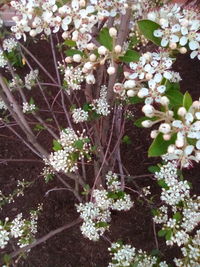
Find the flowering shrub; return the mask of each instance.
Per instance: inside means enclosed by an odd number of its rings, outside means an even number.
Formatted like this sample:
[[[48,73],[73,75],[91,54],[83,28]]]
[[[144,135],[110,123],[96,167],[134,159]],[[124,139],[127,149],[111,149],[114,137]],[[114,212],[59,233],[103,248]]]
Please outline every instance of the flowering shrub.
[[[168,260],[123,243],[108,239],[106,235],[112,223],[113,211],[123,212],[136,209],[134,204],[140,197],[149,204],[153,214],[153,223],[161,225],[157,236],[166,238],[166,246],[178,246],[183,256],[174,258],[174,266],[200,266],[200,233],[198,229],[200,221],[200,196],[192,194],[191,184],[183,178],[182,169],[191,167],[200,161],[200,99],[193,100],[189,92],[182,94],[179,83],[184,78],[172,68],[178,54],[190,53],[190,58],[200,60],[200,15],[197,9],[168,3],[170,1],[87,0],[57,0],[16,0],[8,2],[16,11],[11,28],[6,28],[0,20],[1,39],[0,52],[0,93],[1,127],[10,129],[44,164],[42,175],[46,182],[55,179],[62,183],[65,189],[73,193],[76,200],[75,206],[79,217],[76,221],[57,229],[41,239],[34,241],[37,230],[38,211],[31,212],[30,219],[23,219],[21,212],[12,220],[6,218],[0,222],[0,246],[3,250],[14,238],[19,249],[3,260],[7,267],[12,263],[12,258],[19,256],[61,231],[81,223],[80,229],[85,238],[97,242],[101,237],[110,241],[112,259],[108,266],[157,266],[164,267],[169,266]],[[126,123],[128,119],[134,119],[135,127],[152,128],[150,135],[153,141],[148,150],[148,157],[160,157],[163,162],[151,168],[155,174],[151,182],[156,181],[161,188],[160,203],[151,198],[150,186],[134,190],[127,186],[127,177],[131,179],[131,175],[127,171],[121,156],[121,142],[132,143],[126,134]],[[43,40],[50,46],[49,55],[55,73],[48,72],[48,67],[38,59],[28,47],[29,42],[36,44]],[[31,184],[23,181],[11,195],[5,196],[1,191],[0,206],[10,203],[15,196],[23,195],[23,190]],[[52,148],[40,139],[38,132],[45,132],[45,139],[53,143]],[[145,114],[135,121],[133,107]],[[40,93],[40,97],[33,98]],[[50,114],[48,118],[45,113]]]

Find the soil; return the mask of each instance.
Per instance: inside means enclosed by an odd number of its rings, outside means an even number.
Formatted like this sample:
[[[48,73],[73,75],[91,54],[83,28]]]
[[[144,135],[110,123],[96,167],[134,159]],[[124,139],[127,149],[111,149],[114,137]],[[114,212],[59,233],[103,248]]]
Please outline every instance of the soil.
[[[62,187],[58,180],[54,180],[46,184],[40,174],[42,170],[43,166],[42,162],[23,144],[8,130],[2,128],[0,132],[0,159],[6,159],[1,161],[0,176],[0,184],[2,189],[5,194],[11,193],[16,186],[18,180],[26,179],[25,180],[34,182],[32,186],[25,190],[25,196],[16,198],[14,203],[6,205],[1,214],[1,220],[8,216],[11,220],[17,214],[21,212],[26,216],[31,209],[35,209],[39,203],[43,203],[43,211],[39,217],[37,238],[42,236],[55,229],[79,217],[74,206],[75,200],[72,194],[67,191],[54,191],[47,194],[48,190],[57,187]],[[82,236],[78,225],[53,237],[46,242],[32,249],[25,259],[20,260],[17,266],[22,267],[103,267],[107,266],[110,259],[108,251],[109,243],[103,238],[97,242],[93,242],[88,240]],[[137,195],[132,195],[136,205],[128,212],[117,212],[112,214],[112,220],[110,232],[106,234],[113,243],[118,238],[134,246],[138,249],[142,249],[150,252],[156,248],[153,229],[151,210],[142,199],[137,199]],[[132,122],[127,122],[126,134],[130,136],[132,143],[131,145],[122,144],[122,153],[125,164],[128,171],[131,175],[136,176],[147,174],[147,177],[141,177],[135,180],[129,180],[128,185],[131,189],[135,189],[135,181],[139,187],[151,185],[152,191],[152,195],[158,198],[160,193],[160,189],[151,178],[148,171],[149,166],[160,161],[156,158],[148,158],[147,153],[148,148],[151,142],[148,130],[134,127]],[[178,71],[183,79],[181,83],[181,90],[184,92],[188,90],[192,95],[194,99],[198,99],[200,92],[200,61],[196,60],[191,60],[188,54],[179,56],[177,61],[174,65],[174,70]],[[55,76],[51,57],[49,57],[48,48],[45,42],[39,44],[31,44],[33,53],[44,62],[46,68]],[[193,183],[194,193],[200,194],[200,181],[199,177],[200,165],[195,165],[193,169],[187,170],[185,172],[186,177]],[[167,248],[163,239],[159,239],[159,249],[167,261],[172,262],[173,256],[179,256],[179,250]],[[52,140],[49,140],[48,136],[42,132],[39,136],[40,140],[46,147],[50,147]],[[31,93],[36,101],[41,101],[36,87]],[[11,159],[18,159],[23,161],[8,161]],[[58,119],[66,126],[61,117]],[[23,70],[27,74],[28,68]],[[30,161],[24,161],[23,159],[30,159]],[[44,112],[44,116],[50,116]],[[136,117],[139,115],[135,111]],[[2,251],[7,253],[11,251]]]

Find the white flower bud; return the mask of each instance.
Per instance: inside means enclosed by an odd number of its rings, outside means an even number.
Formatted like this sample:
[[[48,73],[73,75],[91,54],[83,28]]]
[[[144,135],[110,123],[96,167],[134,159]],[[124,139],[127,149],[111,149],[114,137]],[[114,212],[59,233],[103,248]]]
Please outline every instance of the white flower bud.
[[[168,97],[164,96],[162,96],[160,100],[161,105],[166,106],[168,106],[169,102],[169,101]]]
[[[165,134],[164,133],[163,138],[165,141],[169,141],[171,139],[171,135],[169,134]]]
[[[148,73],[145,75],[146,80],[151,80],[153,76],[152,74]]]
[[[147,60],[150,60],[151,58],[151,53],[147,52],[148,53],[145,53],[141,56],[143,57]]]
[[[80,54],[77,54],[73,55],[73,61],[77,63],[81,62],[82,57],[81,56]]]
[[[69,56],[65,58],[65,62],[68,63],[72,63],[72,58]]]
[[[171,128],[170,124],[166,123],[162,123],[159,127],[159,131],[164,134],[168,134],[171,130]]]
[[[67,32],[63,32],[62,35],[62,37],[64,40],[68,38],[68,33]]]
[[[200,109],[200,101],[194,101],[192,105],[195,109]]]
[[[31,37],[35,37],[37,34],[36,30],[32,29],[29,33]]]
[[[166,115],[170,117],[173,117],[174,116],[174,112],[170,110],[166,112]]]
[[[91,70],[93,68],[93,64],[90,62],[86,62],[83,67],[87,70]]]
[[[150,134],[150,136],[153,140],[154,139],[157,137],[158,133],[158,131],[156,130],[152,130]]]
[[[117,36],[117,32],[116,28],[112,27],[109,29],[109,33],[111,37],[116,37]]]
[[[106,47],[104,46],[100,46],[98,49],[98,53],[101,55],[106,55],[107,51],[108,51]]]
[[[175,152],[175,146],[173,145],[169,145],[168,149],[168,153],[172,154],[173,153]]]
[[[182,117],[186,115],[187,111],[184,107],[180,107],[178,110],[178,112],[177,112],[179,116],[183,116]]]
[[[85,0],[81,0],[79,1],[80,7],[85,7],[86,3],[86,1]]]
[[[135,91],[130,89],[127,91],[127,96],[130,97],[132,97],[136,95]]]
[[[91,51],[95,49],[96,48],[95,44],[91,43],[87,44],[87,49]]]
[[[116,45],[114,49],[115,53],[119,54],[120,53],[122,52],[122,47],[120,45]]]
[[[124,87],[127,89],[131,89],[135,87],[136,83],[134,80],[128,80],[124,83]]]
[[[86,83],[91,84],[95,84],[95,78],[93,74],[88,74],[86,77]]]
[[[142,122],[141,125],[145,128],[150,128],[152,125],[153,124],[152,121],[148,120],[146,120]]]
[[[107,69],[107,73],[110,75],[113,75],[114,74],[116,70],[115,71],[115,67],[111,66]]]
[[[95,62],[97,58],[98,57],[94,54],[91,54],[89,57],[89,58],[91,62]]]
[[[181,47],[179,50],[180,53],[182,54],[186,54],[187,53],[187,49],[185,47]]]
[[[177,44],[175,43],[171,43],[170,42],[169,47],[173,50],[177,48]]]
[[[153,106],[149,104],[147,104],[143,106],[142,111],[147,117],[153,117],[154,113],[155,110]]]

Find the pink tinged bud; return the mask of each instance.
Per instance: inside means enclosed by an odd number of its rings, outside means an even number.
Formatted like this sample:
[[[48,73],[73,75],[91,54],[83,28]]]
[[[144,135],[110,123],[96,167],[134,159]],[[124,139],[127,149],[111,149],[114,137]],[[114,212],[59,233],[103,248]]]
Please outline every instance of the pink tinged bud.
[[[185,47],[181,47],[179,50],[180,53],[182,54],[186,54],[187,53],[187,49]]]
[[[163,138],[165,141],[169,141],[171,139],[171,135],[169,134],[165,134],[164,133]]]
[[[118,45],[116,46],[115,46],[114,50],[116,54],[117,52],[117,54],[122,52],[122,47],[119,45]]]
[[[145,75],[146,80],[151,80],[153,76],[152,74],[148,73]]]
[[[120,83],[116,83],[113,88],[113,91],[116,93],[121,93],[124,89],[123,85]]]
[[[168,97],[164,96],[162,96],[160,100],[161,105],[166,106],[170,105],[169,104],[169,100]]]
[[[177,48],[177,44],[175,43],[170,43],[169,47],[173,50]]]
[[[92,62],[96,61],[97,57],[95,54],[91,54],[89,57],[90,61]]]
[[[95,44],[91,43],[87,44],[87,49],[91,51],[95,49],[96,48]]]
[[[178,139],[178,141],[177,139],[175,143],[178,148],[182,148],[184,145],[184,140],[182,139]]]

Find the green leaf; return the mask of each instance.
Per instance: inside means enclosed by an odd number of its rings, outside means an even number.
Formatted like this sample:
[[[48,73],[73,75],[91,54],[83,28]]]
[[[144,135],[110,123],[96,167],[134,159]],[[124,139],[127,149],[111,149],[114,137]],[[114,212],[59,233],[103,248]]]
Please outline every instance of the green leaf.
[[[76,46],[76,42],[72,40],[68,39],[70,40],[65,40],[64,42],[64,46],[65,45],[69,47],[75,47]]]
[[[33,97],[31,97],[29,102],[30,106],[31,104],[35,104]]]
[[[74,142],[74,147],[80,150],[83,149],[84,142],[82,141],[84,140],[78,140]]]
[[[169,187],[166,183],[164,179],[161,179],[156,182],[163,188],[167,190],[169,189]]]
[[[155,173],[160,171],[160,167],[156,165],[153,165],[148,167],[148,171],[152,173]]]
[[[118,58],[121,60],[121,61],[126,63],[133,62],[137,62],[139,60],[140,56],[140,55],[137,51],[133,50],[127,50],[127,51],[124,56]]]
[[[82,56],[84,55],[84,53],[76,49],[70,49],[65,51],[64,52],[66,56],[72,56],[76,54],[78,54]]]
[[[191,95],[187,92],[184,94],[183,101],[183,107],[185,107],[187,111],[188,109],[189,111],[189,109],[191,106],[193,102],[192,99]]]
[[[172,236],[172,230],[170,229],[168,230],[167,231],[165,237],[166,240],[170,240]]]
[[[178,223],[182,218],[182,216],[180,212],[176,212],[173,216],[173,220],[174,218]]]
[[[62,146],[58,141],[54,139],[53,142],[53,150],[56,151],[62,150]]]
[[[163,138],[163,137],[162,133],[159,133],[152,143],[150,147],[149,146],[148,155],[150,157],[157,157],[167,153],[168,146],[171,144],[174,144],[176,139],[177,134],[174,134],[171,138],[170,140],[166,141]]]
[[[166,86],[166,90],[165,95],[169,98],[171,107],[180,106],[182,106],[183,100],[183,94],[179,91],[179,87],[180,88],[178,83],[173,83],[167,82]]]
[[[144,99],[137,97],[139,96],[135,96],[133,97],[129,97],[128,99],[128,103],[131,104],[136,104],[144,102]]]
[[[132,143],[131,138],[127,135],[125,135],[122,139],[122,143],[124,143],[128,145]]]
[[[129,45],[129,49],[131,49],[135,47],[139,42],[139,41],[136,36],[132,36],[134,37],[131,37]]]
[[[160,25],[150,20],[141,20],[137,22],[139,23],[138,24],[140,32],[149,40],[156,44],[156,45],[160,46],[161,40],[161,38],[155,37],[153,33],[154,33],[154,31],[160,28]]]
[[[158,231],[158,236],[160,237],[164,237],[166,234],[167,230],[160,229],[162,230]]]
[[[97,38],[97,42],[98,40],[100,44],[104,46],[109,50],[112,51],[113,47],[113,40],[109,33],[109,29],[107,28],[103,28],[100,32],[98,37]]]
[[[94,225],[98,228],[104,227],[103,228],[108,226],[108,223],[106,222],[99,222]]]
[[[44,126],[40,124],[36,124],[34,127],[34,130],[37,131],[45,130],[45,127]]]
[[[140,128],[143,128],[142,123],[143,121],[148,120],[154,121],[158,118],[156,117],[154,117],[150,118],[145,116],[143,117],[142,117],[138,119],[134,122],[134,125]]]
[[[108,198],[114,199],[118,199],[118,195],[116,193],[112,192],[108,192],[107,194]]]

